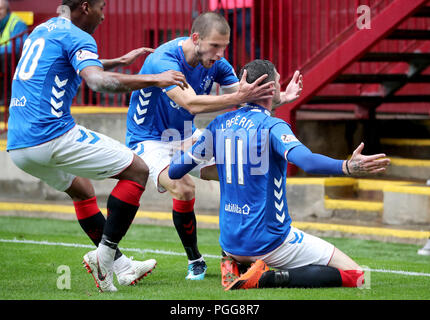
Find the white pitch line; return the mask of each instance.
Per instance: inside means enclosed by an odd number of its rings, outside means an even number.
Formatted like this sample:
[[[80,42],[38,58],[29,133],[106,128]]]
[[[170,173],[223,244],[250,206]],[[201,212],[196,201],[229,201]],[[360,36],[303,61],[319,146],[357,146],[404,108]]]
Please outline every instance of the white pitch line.
[[[79,244],[75,243],[53,242],[46,241],[26,240],[21,240],[14,238],[16,239],[0,239],[0,243],[7,243],[30,244],[38,245],[57,246],[79,248],[87,248],[91,249],[94,248],[94,245]],[[142,253],[149,253],[165,255],[178,256],[186,256],[186,253],[180,253],[172,251],[147,249],[131,248],[120,248],[121,250]],[[366,268],[363,270],[368,271],[382,273],[389,273],[410,276],[415,276],[430,277],[430,273],[413,272],[398,270],[376,269],[372,269]],[[210,258],[219,259],[222,257],[218,255],[203,254],[204,258]]]
[[[411,272],[407,271],[396,270],[378,269],[363,269],[366,271],[376,272],[383,273],[390,273],[402,275],[413,276],[419,276],[430,277],[430,273]]]
[[[76,248],[86,248],[93,249],[96,247],[93,245],[79,244],[73,243],[55,242],[28,240],[23,239],[23,240],[18,239],[0,239],[0,242],[7,243],[14,243],[42,245],[53,246],[73,247]],[[142,253],[150,253],[166,255],[179,256],[186,256],[186,253],[180,253],[172,251],[158,250],[149,249],[129,248],[119,248],[123,251],[128,251]],[[220,259],[221,256],[206,254],[204,256],[209,258]]]

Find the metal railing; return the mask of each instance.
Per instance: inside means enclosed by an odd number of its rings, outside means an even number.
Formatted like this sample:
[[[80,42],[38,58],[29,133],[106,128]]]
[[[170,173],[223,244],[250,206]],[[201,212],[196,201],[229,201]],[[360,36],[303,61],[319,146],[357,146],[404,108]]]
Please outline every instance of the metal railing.
[[[28,30],[19,34],[7,41],[0,43],[0,48],[1,52],[0,59],[0,125],[0,134],[7,131],[8,110],[9,102],[10,102],[11,84],[15,69],[18,63],[20,55],[22,50],[23,44],[25,40],[28,35]]]
[[[319,61],[319,58],[332,50],[351,34],[357,31],[358,7],[364,5],[370,8],[373,17],[395,0],[253,0],[250,7],[244,7],[244,1],[234,0],[221,0],[216,10],[225,16],[232,29],[230,44],[224,55],[237,71],[247,62],[256,58],[268,59],[275,63],[281,75],[282,82],[285,86],[295,70],[299,69],[303,72]],[[155,48],[163,43],[179,36],[188,36],[193,19],[200,13],[212,9],[209,0],[130,0],[126,1],[110,0],[106,12],[106,20],[94,35],[99,47],[101,57],[116,57],[137,47],[143,46]],[[412,41],[400,40],[398,41],[385,41],[373,48],[374,51],[395,51],[399,52],[412,50],[414,45]],[[89,92],[94,100],[89,104],[122,106],[128,103],[127,95],[110,95],[108,100],[101,95]],[[375,72],[387,67],[385,64],[372,63],[353,65],[354,72],[364,73]],[[428,20],[416,18],[410,19],[403,28],[428,28]],[[137,73],[143,64],[143,57],[132,66],[119,71]],[[85,105],[89,98],[75,102]],[[229,9],[222,6],[226,2],[230,2]]]
[[[372,15],[376,15],[394,0],[253,0],[251,6],[245,7],[244,1],[230,0],[230,5],[227,9],[223,4],[226,0],[218,1],[217,11],[224,15],[229,22],[232,30],[231,43],[224,54],[237,71],[247,62],[256,58],[268,59],[276,64],[284,87],[296,69],[300,69],[304,72],[337,46],[349,35],[357,30],[357,8],[362,5],[369,6]],[[179,36],[188,36],[194,18],[200,13],[211,9],[210,0],[109,0],[105,9],[105,20],[94,35],[99,48],[100,58],[116,58],[137,47],[157,47],[161,44]],[[107,107],[112,106],[128,106],[129,94],[102,94],[91,91],[83,82],[80,90],[72,104],[81,106],[94,105]],[[384,41],[376,46],[372,51],[404,51],[413,50],[413,43],[407,40]],[[10,72],[3,73],[4,85],[0,88],[5,98],[9,96],[11,78],[19,55],[11,53]],[[376,72],[388,66],[378,63],[362,63],[351,66],[354,72],[363,73]],[[428,19],[409,19],[403,28],[428,29]],[[144,57],[140,57],[132,66],[115,70],[127,73],[138,73],[144,61]],[[7,123],[7,107],[3,107],[1,122]],[[9,63],[7,58],[3,57],[3,64]],[[29,8],[37,15],[37,8]],[[3,131],[7,125],[3,124]],[[235,5],[240,2],[241,6]]]

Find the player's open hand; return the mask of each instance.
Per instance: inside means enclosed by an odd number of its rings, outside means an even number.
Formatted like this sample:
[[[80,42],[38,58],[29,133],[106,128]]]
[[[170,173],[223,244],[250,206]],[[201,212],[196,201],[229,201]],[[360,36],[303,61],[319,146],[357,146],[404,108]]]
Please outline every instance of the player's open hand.
[[[350,159],[344,162],[344,173],[351,175],[355,175],[376,174],[385,172],[386,168],[390,163],[390,159],[386,158],[386,155],[383,153],[366,156],[361,154],[364,147],[364,143],[361,143],[356,149],[353,153]]]
[[[121,65],[126,66],[128,66],[135,62],[136,59],[145,54],[154,52],[154,49],[150,48],[143,47],[141,48],[135,49],[131,51],[119,58]]]
[[[300,96],[303,89],[303,76],[298,69],[294,74],[285,91],[284,90],[284,95],[285,103],[290,103],[298,99]]]
[[[247,74],[247,70],[244,70],[243,75],[239,83],[239,87],[238,94],[240,98],[240,103],[257,101],[258,100],[272,98],[275,92],[275,84],[273,80],[262,85],[261,84],[268,75],[266,74],[260,77],[254,82],[250,84],[246,81]]]
[[[162,73],[156,75],[156,86],[162,88],[170,86],[175,85],[179,86],[182,89],[188,88],[188,84],[184,75],[184,74],[178,71],[173,70],[169,70]]]

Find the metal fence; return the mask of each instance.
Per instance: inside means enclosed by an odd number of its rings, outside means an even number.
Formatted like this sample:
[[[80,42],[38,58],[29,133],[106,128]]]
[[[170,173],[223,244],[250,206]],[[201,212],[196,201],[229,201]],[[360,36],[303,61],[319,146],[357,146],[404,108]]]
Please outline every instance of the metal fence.
[[[188,36],[194,18],[203,11],[215,10],[223,14],[230,24],[232,30],[231,43],[224,55],[232,64],[236,70],[252,59],[261,58],[273,61],[281,75],[281,79],[284,87],[296,69],[300,69],[304,72],[319,61],[321,57],[340,44],[344,38],[357,30],[357,8],[362,5],[370,6],[373,16],[395,0],[255,0],[249,1],[227,0],[109,0],[105,9],[105,20],[93,35],[99,47],[100,58],[112,58],[120,56],[133,49],[142,46],[155,48],[161,44],[179,36]],[[128,106],[129,94],[102,94],[93,92],[83,83],[72,104],[82,106],[93,105],[102,106]],[[11,55],[3,57],[3,65],[10,64],[2,73],[3,85],[0,89],[6,103],[10,94],[10,83],[19,54],[12,50]],[[378,44],[374,51],[387,51],[391,45],[398,51],[410,50],[413,45],[405,39]],[[385,66],[381,64],[369,63],[350,66],[356,72],[363,73],[376,72]],[[131,66],[115,70],[127,73],[138,73],[144,61],[143,56]],[[427,28],[427,21],[417,19],[408,22],[411,28]],[[7,120],[7,106],[0,109],[4,131]],[[37,17],[37,5],[33,1],[35,8],[31,8]],[[18,39],[12,39],[13,44]]]
[[[24,42],[29,32],[23,32],[6,42],[0,43],[0,47],[2,52],[0,60],[0,134],[7,131],[8,109],[9,104],[10,100],[11,84],[14,73],[15,68],[19,60],[23,45]]]

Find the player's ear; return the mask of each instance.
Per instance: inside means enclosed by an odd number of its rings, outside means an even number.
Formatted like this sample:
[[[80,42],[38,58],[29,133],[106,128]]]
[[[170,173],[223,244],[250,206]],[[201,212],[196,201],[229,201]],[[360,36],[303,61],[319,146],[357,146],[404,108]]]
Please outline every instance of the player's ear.
[[[200,38],[200,37],[199,33],[196,32],[192,34],[191,37],[194,45],[198,45],[198,41]]]
[[[90,8],[90,4],[86,1],[84,1],[80,6],[80,8],[83,13],[87,15],[89,12]]]

